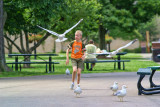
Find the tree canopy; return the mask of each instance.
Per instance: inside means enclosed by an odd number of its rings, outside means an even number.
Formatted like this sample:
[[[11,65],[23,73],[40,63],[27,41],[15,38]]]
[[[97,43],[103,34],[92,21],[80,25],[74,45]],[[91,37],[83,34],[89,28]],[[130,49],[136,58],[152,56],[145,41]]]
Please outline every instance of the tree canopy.
[[[146,23],[152,19],[156,14],[160,14],[160,1],[158,0],[119,0],[99,0],[102,6],[100,12],[99,10],[99,14],[103,17],[100,18],[100,33],[99,35],[101,39],[100,38],[100,43],[102,43],[102,45],[100,45],[101,49],[103,49],[105,45],[104,36],[107,31],[110,31],[112,35],[115,39],[117,37],[126,38],[131,39],[134,37],[140,37],[135,33],[135,29],[137,33],[137,31],[143,23]],[[118,32],[122,32],[117,36],[117,35],[115,31],[117,31],[118,29]],[[134,35],[136,34],[137,36]]]

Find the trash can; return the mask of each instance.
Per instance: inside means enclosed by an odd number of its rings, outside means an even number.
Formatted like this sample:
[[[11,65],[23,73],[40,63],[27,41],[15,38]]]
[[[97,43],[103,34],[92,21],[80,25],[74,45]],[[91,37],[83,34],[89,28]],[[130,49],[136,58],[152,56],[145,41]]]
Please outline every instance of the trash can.
[[[158,62],[160,62],[160,58],[157,57],[158,54],[160,54],[160,42],[152,42],[152,57],[153,61]]]

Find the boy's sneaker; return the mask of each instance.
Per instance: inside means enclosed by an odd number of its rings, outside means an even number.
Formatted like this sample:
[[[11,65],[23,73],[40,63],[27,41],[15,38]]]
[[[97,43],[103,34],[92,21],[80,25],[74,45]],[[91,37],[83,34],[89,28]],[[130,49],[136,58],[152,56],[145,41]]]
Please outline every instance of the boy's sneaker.
[[[74,86],[74,84],[71,84],[70,89],[73,90]]]

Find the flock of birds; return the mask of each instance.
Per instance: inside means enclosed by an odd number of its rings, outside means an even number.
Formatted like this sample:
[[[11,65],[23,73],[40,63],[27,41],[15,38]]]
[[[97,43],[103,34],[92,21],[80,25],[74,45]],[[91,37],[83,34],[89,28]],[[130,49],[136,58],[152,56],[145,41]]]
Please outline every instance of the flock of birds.
[[[68,39],[64,37],[66,36],[65,35],[69,32],[79,24],[82,23],[80,22],[84,20],[82,18],[80,21],[73,26],[67,30],[62,34],[59,34],[50,30],[49,30],[37,25],[38,27],[52,34],[53,35],[57,36],[59,38],[54,41],[58,42],[62,42]],[[127,86],[126,88],[126,85],[123,85],[121,90],[118,90],[118,83],[116,82],[114,82],[113,86],[112,86],[109,88],[113,91],[113,95],[118,97],[120,100],[121,101],[123,101],[123,97],[126,96],[127,91],[126,90]],[[131,45],[136,41],[138,40],[136,39],[123,46],[112,52],[107,52],[108,56],[106,57],[112,57],[116,55],[119,51]],[[74,91],[74,94],[75,92],[76,96],[81,96],[79,95],[83,92],[82,91],[80,87],[79,85]],[[66,69],[66,74],[69,75],[70,73],[69,69]],[[98,53],[94,53],[92,54],[96,54]],[[101,53],[99,54],[103,54],[105,53]]]
[[[117,82],[113,82],[115,83],[109,88],[113,91],[113,95],[118,97],[120,100],[121,101],[123,101],[123,97],[126,96],[127,92],[126,88],[128,87],[126,85],[122,85],[122,89],[120,90],[118,90],[118,83]]]
[[[117,96],[120,100],[122,103],[123,101],[123,97],[125,97],[127,93],[127,89],[126,91],[127,86],[126,85],[122,85],[122,89],[120,90],[118,90],[118,82],[115,81],[114,83],[110,88],[113,92],[113,96]],[[76,86],[78,87],[74,90],[74,94],[75,93],[78,98],[82,92],[82,88],[81,90],[80,86]],[[69,75],[70,73],[69,69],[67,67],[66,71],[66,75]]]

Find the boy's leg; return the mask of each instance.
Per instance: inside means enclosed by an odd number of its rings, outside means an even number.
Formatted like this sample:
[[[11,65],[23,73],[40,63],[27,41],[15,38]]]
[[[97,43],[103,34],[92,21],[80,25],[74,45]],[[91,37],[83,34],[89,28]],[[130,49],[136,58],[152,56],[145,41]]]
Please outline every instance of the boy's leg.
[[[73,67],[72,78],[72,82],[74,83],[76,76],[77,66],[75,66]]]
[[[77,75],[77,84],[81,83],[80,82],[81,74],[81,68],[78,68]]]
[[[74,82],[76,77],[77,67],[77,61],[75,59],[71,59],[72,63],[73,70],[72,75],[72,83],[70,89],[73,89],[74,87]]]
[[[79,59],[78,61],[78,65],[77,78],[77,85],[80,84],[81,72],[83,68],[83,64],[84,64],[82,59]]]

